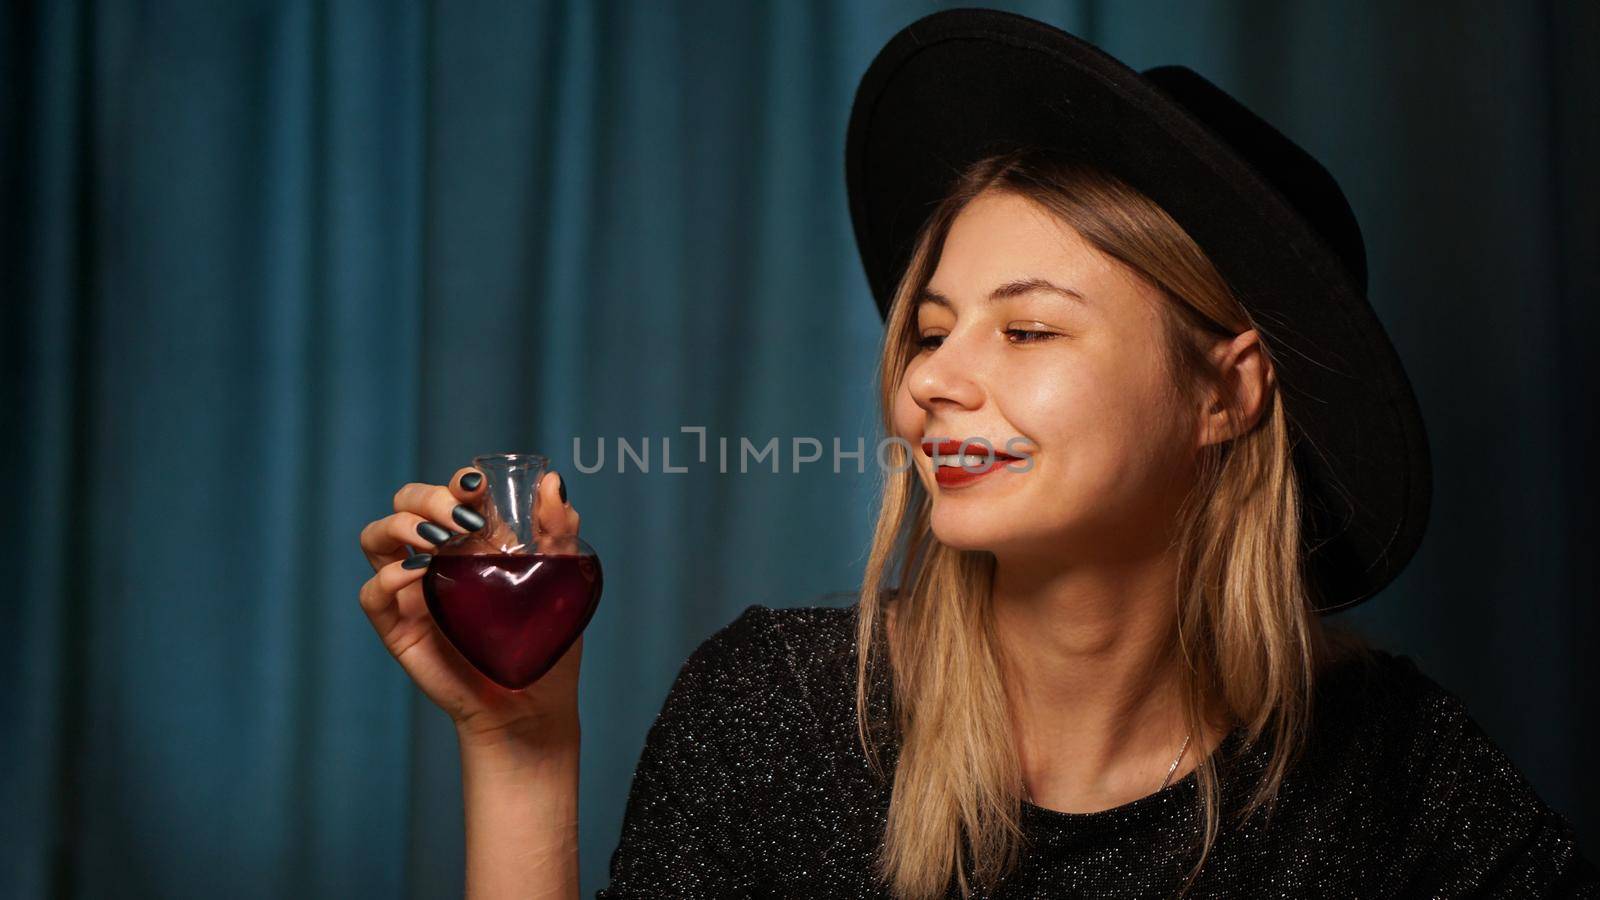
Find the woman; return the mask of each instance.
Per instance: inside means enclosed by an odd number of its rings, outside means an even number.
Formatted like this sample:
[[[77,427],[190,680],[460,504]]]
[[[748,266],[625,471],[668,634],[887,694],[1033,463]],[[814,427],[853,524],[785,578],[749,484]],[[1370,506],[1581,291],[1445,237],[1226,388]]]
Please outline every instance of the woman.
[[[1338,187],[1312,159],[1187,69],[1133,73],[1081,41],[1029,19],[990,11],[950,10],[914,23],[889,43],[863,79],[850,127],[848,174],[856,236],[887,327],[880,372],[886,431],[899,438],[863,583],[853,606],[747,610],[689,657],[647,739],[603,898],[775,896],[1566,896],[1600,891],[1600,879],[1571,834],[1451,695],[1405,659],[1364,647],[1317,616],[1367,599],[1397,574],[1419,543],[1428,510],[1427,446],[1404,373],[1365,300],[1361,236]],[[424,691],[454,717],[461,737],[470,896],[575,896],[579,643],[551,673],[520,695],[498,690],[470,670],[432,629],[417,586],[428,548],[450,531],[477,528],[482,475],[465,469],[447,486],[408,484],[361,539],[376,572],[361,600],[387,646]],[[545,529],[576,534],[579,522],[558,476],[545,485]]]

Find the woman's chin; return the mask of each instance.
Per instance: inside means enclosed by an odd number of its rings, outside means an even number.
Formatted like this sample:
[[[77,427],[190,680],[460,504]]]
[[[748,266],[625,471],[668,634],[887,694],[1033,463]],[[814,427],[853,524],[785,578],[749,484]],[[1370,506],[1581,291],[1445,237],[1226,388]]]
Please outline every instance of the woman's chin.
[[[1071,545],[1073,531],[1041,527],[1042,523],[1032,521],[1030,517],[1008,514],[998,509],[976,512],[948,504],[941,509],[937,503],[930,518],[930,529],[934,537],[944,546],[963,551],[987,551],[1001,558],[1026,559],[1037,557],[1056,558],[1062,547]]]
[[[1007,542],[1007,532],[1000,523],[988,523],[967,517],[959,521],[941,522],[939,513],[935,511],[930,524],[934,536],[944,545],[953,549],[968,551],[991,551]]]

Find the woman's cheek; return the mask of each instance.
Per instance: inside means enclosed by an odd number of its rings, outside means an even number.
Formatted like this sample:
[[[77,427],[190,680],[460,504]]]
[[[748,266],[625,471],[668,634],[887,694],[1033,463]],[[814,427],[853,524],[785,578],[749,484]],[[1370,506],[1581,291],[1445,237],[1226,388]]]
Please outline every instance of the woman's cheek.
[[[922,438],[922,428],[923,414],[921,409],[907,391],[903,389],[896,395],[892,411],[891,422],[895,435],[908,443],[907,451],[912,454],[913,463]],[[887,450],[884,457],[887,463]]]
[[[1004,400],[999,404],[1005,419],[1027,439],[1038,442],[1043,449],[1081,430],[1085,419],[1085,405],[1083,392],[1070,373],[1047,372],[1038,377],[1013,379],[1006,384]]]

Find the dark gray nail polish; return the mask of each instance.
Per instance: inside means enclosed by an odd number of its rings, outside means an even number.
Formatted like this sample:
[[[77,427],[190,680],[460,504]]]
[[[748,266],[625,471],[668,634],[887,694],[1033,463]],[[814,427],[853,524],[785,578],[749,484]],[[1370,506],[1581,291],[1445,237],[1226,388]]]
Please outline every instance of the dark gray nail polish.
[[[475,472],[470,472],[463,475],[460,480],[460,484],[463,490],[470,491],[476,490],[482,481],[482,474]]]
[[[430,521],[424,520],[418,524],[417,531],[424,539],[434,544],[439,544],[449,539],[451,533],[444,528]]]
[[[569,505],[567,488],[564,477],[558,476],[558,483],[559,495],[564,504]]]
[[[475,531],[483,527],[485,522],[482,516],[467,506],[458,504],[452,511],[452,517],[457,524],[470,531]]]
[[[402,562],[402,568],[413,570],[426,567],[430,564],[433,554],[421,553],[412,555]]]

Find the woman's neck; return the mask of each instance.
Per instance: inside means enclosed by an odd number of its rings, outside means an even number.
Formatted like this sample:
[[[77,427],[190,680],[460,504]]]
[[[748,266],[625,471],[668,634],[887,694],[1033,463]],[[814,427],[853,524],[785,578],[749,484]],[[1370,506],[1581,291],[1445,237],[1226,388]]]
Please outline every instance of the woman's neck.
[[[1188,732],[1183,713],[1181,664],[1175,652],[1174,565],[1165,555],[1134,563],[1055,570],[1000,561],[994,580],[995,622],[1003,656],[1023,777],[1036,804],[1066,811],[1091,811],[1113,807],[1152,793],[1161,785]],[[1195,734],[1172,780],[1180,779],[1221,740],[1222,732]]]

